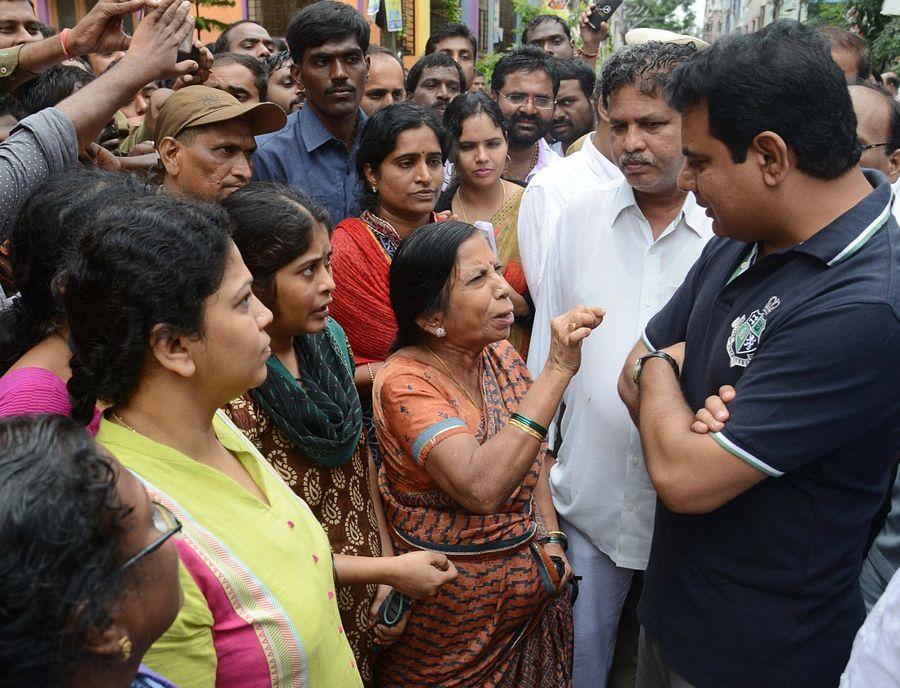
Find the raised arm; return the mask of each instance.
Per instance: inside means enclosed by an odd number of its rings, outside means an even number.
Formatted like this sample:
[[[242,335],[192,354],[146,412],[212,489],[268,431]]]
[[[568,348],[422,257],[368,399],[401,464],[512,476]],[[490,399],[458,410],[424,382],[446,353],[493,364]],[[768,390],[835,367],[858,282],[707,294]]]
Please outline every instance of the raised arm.
[[[469,433],[455,434],[436,445],[428,455],[424,465],[427,472],[443,491],[471,513],[494,514],[521,483],[524,476],[531,469],[541,445],[539,440],[511,425],[507,426],[482,445]],[[580,306],[553,320],[550,351],[544,368],[519,406],[518,413],[546,427],[554,417],[563,394],[571,379],[580,367],[582,342],[603,321],[603,309]]]
[[[186,0],[161,0],[155,9],[146,13],[135,32],[128,51],[119,64],[56,106],[70,118],[74,126],[80,149],[90,142],[121,106],[125,105],[140,88],[151,81],[176,77],[196,69],[199,65],[192,61],[176,63],[178,46],[193,28],[193,20],[189,15],[191,4]]]
[[[92,52],[110,52],[127,49],[131,38],[122,30],[122,20],[124,16],[146,7],[151,9],[156,7],[156,0],[113,0],[98,2],[85,17],[72,28],[43,40],[23,45],[20,50],[17,69],[33,75],[73,57],[80,57]]]

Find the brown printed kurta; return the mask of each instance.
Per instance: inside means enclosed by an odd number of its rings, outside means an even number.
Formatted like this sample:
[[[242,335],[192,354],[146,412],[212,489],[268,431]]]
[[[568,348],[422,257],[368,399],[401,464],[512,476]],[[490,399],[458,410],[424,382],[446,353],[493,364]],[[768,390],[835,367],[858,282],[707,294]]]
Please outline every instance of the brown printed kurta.
[[[370,492],[366,442],[363,436],[351,460],[336,468],[323,467],[303,456],[272,421],[267,412],[247,393],[224,406],[224,410],[278,472],[295,493],[305,501],[325,530],[335,554],[378,557],[382,553],[376,514]],[[363,586],[339,586],[337,592],[341,618],[365,685],[370,686],[372,682],[372,634],[368,627],[369,612],[377,591],[377,585],[372,584]]]

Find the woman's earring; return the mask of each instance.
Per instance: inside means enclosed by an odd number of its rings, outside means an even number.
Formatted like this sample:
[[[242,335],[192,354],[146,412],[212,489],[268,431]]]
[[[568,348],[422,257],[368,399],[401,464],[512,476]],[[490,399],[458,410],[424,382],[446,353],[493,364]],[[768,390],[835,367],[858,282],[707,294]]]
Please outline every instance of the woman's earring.
[[[438,327],[435,331],[434,333],[438,338],[442,338],[446,336],[447,332],[446,331],[443,327]]]
[[[132,642],[127,634],[118,639],[118,643],[120,651],[120,659],[123,663],[128,661],[132,654]]]

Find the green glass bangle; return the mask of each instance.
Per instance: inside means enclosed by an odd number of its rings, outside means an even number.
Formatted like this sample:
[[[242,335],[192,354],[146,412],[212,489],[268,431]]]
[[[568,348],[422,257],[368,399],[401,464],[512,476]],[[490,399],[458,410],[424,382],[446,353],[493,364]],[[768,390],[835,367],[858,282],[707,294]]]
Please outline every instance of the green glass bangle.
[[[568,551],[568,542],[560,538],[555,536],[551,536],[544,540],[545,544],[555,544],[560,546],[564,551]]]
[[[535,421],[524,416],[518,413],[513,413],[510,418],[526,425],[542,435],[545,439],[549,431],[547,429]]]

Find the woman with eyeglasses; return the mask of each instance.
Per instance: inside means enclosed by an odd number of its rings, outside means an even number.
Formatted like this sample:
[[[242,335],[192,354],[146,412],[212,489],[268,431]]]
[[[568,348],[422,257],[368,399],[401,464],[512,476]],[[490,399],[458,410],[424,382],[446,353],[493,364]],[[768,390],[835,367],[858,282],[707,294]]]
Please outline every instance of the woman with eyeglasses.
[[[423,552],[417,557],[369,558],[332,554],[328,538],[310,510],[219,408],[264,381],[271,349],[266,331],[273,314],[252,294],[252,278],[229,234],[229,219],[222,208],[161,196],[131,200],[100,213],[69,259],[63,290],[72,346],[70,390],[74,418],[87,422],[97,399],[108,405],[96,439],[139,477],[152,497],[171,511],[184,525],[178,548],[185,603],[173,625],[148,651],[146,662],[185,688],[219,685],[246,688],[291,688],[300,685],[358,688],[362,682],[340,618],[335,585],[386,583],[415,598],[433,594],[445,577],[454,577],[445,557]]]
[[[510,331],[509,340],[523,359],[527,358],[527,346],[534,309],[531,302],[518,248],[517,222],[524,186],[503,178],[507,164],[508,141],[504,117],[498,105],[484,93],[467,93],[459,96],[450,103],[444,117],[444,124],[454,140],[450,155],[456,171],[456,180],[442,195],[435,209],[439,211],[449,210],[465,223],[488,223],[492,231],[498,260],[502,266],[502,274],[511,288],[510,294],[516,319]]]
[[[61,415],[0,419],[0,668],[0,688],[48,687],[53,688],[174,688],[173,684],[139,664],[148,647],[172,624],[182,604],[178,573],[178,558],[172,538],[181,528],[176,518],[163,507],[152,502],[140,482],[90,439],[84,427]]]

